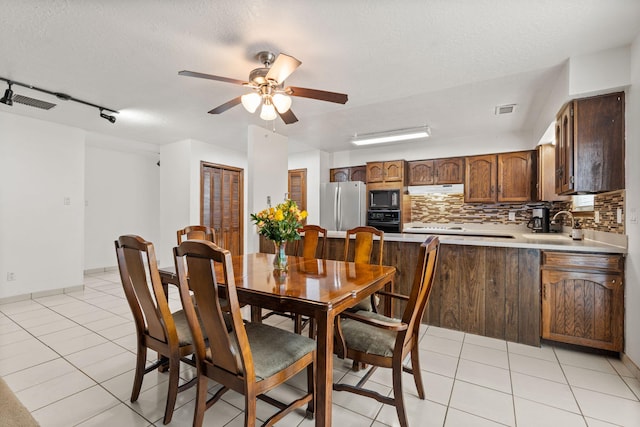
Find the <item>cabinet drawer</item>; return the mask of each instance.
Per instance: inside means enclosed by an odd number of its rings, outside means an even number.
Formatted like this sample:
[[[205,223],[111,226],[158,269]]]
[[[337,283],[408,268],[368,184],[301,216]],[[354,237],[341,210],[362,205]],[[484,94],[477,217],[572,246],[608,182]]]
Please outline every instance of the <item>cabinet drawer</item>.
[[[549,269],[557,268],[562,269],[592,269],[619,272],[623,271],[623,257],[619,255],[607,254],[585,254],[556,252],[543,252],[542,269]]]

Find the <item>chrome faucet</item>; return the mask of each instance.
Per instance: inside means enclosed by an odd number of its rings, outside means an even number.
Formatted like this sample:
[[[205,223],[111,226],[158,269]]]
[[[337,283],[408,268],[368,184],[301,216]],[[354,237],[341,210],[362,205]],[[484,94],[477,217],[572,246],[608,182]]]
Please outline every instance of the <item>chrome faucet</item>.
[[[571,227],[573,230],[574,226],[574,218],[571,212],[570,211],[562,210],[564,211],[560,211],[555,214],[552,219],[553,222],[556,223],[556,218],[562,214],[567,215],[571,220]]]

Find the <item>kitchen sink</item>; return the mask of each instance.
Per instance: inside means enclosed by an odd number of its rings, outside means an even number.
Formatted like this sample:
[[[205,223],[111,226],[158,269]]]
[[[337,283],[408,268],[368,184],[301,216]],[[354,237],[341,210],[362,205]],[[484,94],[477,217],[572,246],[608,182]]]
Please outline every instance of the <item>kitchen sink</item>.
[[[525,239],[538,240],[571,240],[571,237],[566,234],[539,233],[528,233],[522,235]]]

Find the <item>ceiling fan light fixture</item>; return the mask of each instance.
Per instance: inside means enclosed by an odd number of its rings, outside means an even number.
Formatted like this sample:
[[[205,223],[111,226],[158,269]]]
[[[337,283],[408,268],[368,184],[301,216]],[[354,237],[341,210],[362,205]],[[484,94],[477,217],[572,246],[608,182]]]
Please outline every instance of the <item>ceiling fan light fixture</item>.
[[[257,92],[252,92],[241,96],[241,102],[244,108],[250,113],[254,113],[260,105],[262,98]]]
[[[277,93],[272,96],[272,101],[275,107],[280,114],[283,114],[289,110],[292,104],[292,100],[290,96],[281,93]]]
[[[378,144],[392,142],[398,142],[416,139],[426,138],[430,136],[431,132],[429,126],[421,126],[419,127],[394,130],[374,133],[355,135],[352,139],[352,143],[355,145],[365,145]]]
[[[274,120],[278,117],[277,116],[276,110],[273,104],[267,99],[265,99],[265,101],[262,107],[260,115],[260,118],[266,121]]]

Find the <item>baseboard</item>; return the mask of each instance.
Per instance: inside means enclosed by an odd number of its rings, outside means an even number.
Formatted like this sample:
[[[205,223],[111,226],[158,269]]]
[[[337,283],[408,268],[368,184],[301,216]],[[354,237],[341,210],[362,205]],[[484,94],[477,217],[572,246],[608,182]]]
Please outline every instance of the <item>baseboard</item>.
[[[633,374],[636,379],[640,380],[640,368],[624,353],[620,353],[621,357],[620,356],[621,360],[627,369]]]
[[[111,267],[107,267],[88,269],[84,270],[84,274],[98,274],[108,272],[117,271],[119,267],[115,266],[109,266]]]
[[[83,285],[77,285],[79,286],[68,287],[36,292],[8,297],[0,298],[0,305],[13,303],[27,300],[51,296],[68,293],[76,292],[84,290],[85,286]]]

